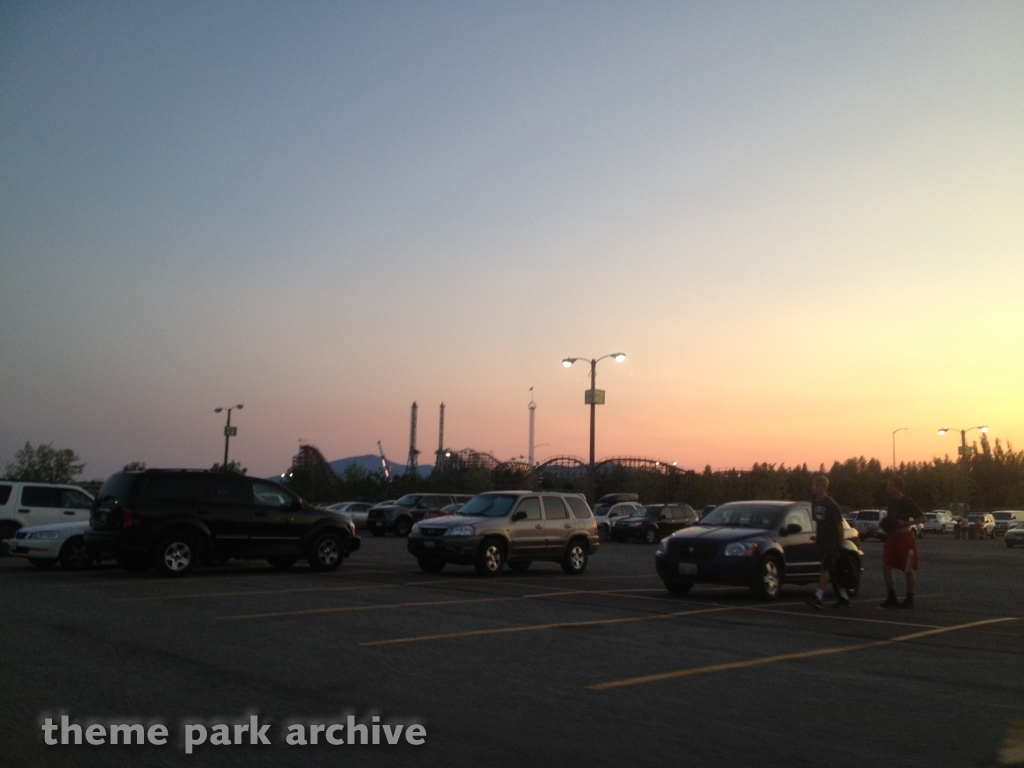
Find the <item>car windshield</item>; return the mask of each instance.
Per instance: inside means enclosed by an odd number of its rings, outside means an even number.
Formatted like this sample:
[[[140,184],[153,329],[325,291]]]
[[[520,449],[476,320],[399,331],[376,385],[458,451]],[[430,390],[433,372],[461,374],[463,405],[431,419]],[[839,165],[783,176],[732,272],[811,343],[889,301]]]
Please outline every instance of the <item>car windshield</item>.
[[[605,516],[613,505],[609,504],[598,504],[593,511],[595,516]]]
[[[1011,520],[1011,512],[994,512],[993,516],[995,520],[1007,521]]]
[[[861,511],[857,513],[857,520],[866,521],[879,521],[879,511]]]
[[[640,507],[631,514],[631,517],[636,518],[642,518],[657,517],[661,507]]]
[[[1019,530],[1024,531],[1024,522],[1021,522],[1014,526],[1014,530]]]
[[[518,499],[516,495],[494,494],[483,494],[475,497],[464,505],[456,514],[460,516],[501,517],[507,514]]]
[[[936,515],[935,513],[926,513],[925,515],[926,519],[931,520],[935,520],[937,516]]]
[[[721,526],[755,528],[767,530],[777,527],[779,518],[786,508],[776,505],[743,503],[745,504],[728,504],[718,507],[703,518],[696,524],[702,526]]]
[[[398,499],[395,503],[395,505],[405,507],[415,507],[421,498],[421,495],[408,494]]]

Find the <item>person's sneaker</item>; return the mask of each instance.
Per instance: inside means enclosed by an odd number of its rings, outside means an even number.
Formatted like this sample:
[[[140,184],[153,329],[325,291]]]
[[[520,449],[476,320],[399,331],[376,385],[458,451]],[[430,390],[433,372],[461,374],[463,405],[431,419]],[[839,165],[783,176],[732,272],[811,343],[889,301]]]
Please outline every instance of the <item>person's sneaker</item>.
[[[840,596],[834,605],[835,608],[846,608],[850,607],[851,603],[849,599]]]
[[[810,606],[819,610],[823,609],[823,604],[820,598],[814,595],[806,599],[806,603]]]
[[[899,601],[895,597],[891,596],[877,607],[884,609],[895,608],[901,607]]]
[[[907,596],[899,605],[900,608],[907,609],[914,609],[914,602],[912,596]]]

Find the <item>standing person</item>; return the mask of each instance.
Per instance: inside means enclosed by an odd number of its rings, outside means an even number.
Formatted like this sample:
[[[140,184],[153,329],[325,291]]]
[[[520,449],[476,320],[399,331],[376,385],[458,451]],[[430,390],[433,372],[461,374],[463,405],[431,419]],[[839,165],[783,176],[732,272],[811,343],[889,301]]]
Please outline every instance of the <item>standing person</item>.
[[[893,476],[888,480],[887,489],[892,499],[888,508],[889,527],[883,549],[883,573],[888,593],[887,599],[879,606],[883,608],[914,608],[913,596],[916,586],[916,572],[918,568],[918,555],[916,538],[910,526],[924,521],[925,517],[922,511],[903,493],[904,485],[903,477]],[[898,601],[895,589],[894,569],[900,570],[905,574],[906,588],[906,598],[902,603]]]
[[[812,485],[812,515],[816,524],[816,542],[821,568],[818,586],[813,597],[806,599],[808,604],[820,610],[823,606],[822,599],[831,579],[839,589],[839,597],[834,606],[840,608],[848,607],[850,602],[847,590],[839,582],[839,560],[844,535],[841,511],[835,501],[827,495],[829,480],[823,475],[819,475],[814,478]]]
[[[963,540],[967,540],[969,531],[969,521],[967,515],[963,514],[958,524],[958,529],[960,536]]]

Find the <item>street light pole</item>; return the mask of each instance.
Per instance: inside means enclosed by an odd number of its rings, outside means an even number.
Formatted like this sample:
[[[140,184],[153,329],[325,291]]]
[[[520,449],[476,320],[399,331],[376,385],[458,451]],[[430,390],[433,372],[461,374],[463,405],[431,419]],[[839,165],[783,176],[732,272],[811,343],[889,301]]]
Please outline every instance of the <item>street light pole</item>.
[[[626,354],[619,352],[588,360],[591,367],[590,373],[591,385],[588,396],[590,407],[589,469],[589,477],[588,481],[590,500],[594,503],[595,430],[596,422],[596,405],[598,401],[596,386],[596,366],[599,361],[609,357],[615,359],[617,363],[625,360]],[[562,361],[563,367],[570,367],[576,362],[586,358],[566,358]]]
[[[969,450],[966,443],[966,433],[973,430],[977,429],[985,433],[988,431],[988,425],[983,425],[959,430],[961,435],[961,445],[959,451],[961,458],[962,476],[961,511],[965,516],[967,513],[967,493],[968,471],[968,462]],[[944,435],[950,431],[955,431],[948,428],[942,428],[938,430],[940,435]]]
[[[232,428],[231,423],[231,411],[235,409],[243,409],[243,404],[236,404],[238,405],[226,408],[219,407],[214,409],[215,414],[225,410],[227,411],[227,418],[224,430],[225,441],[224,458],[221,470],[226,471],[228,465],[229,447],[230,437],[237,434],[237,428]]]
[[[895,437],[897,432],[902,431],[909,430],[909,428],[905,427],[903,428],[899,428],[893,431],[892,436],[892,447],[893,455],[892,470],[894,474],[896,471],[896,448]]]

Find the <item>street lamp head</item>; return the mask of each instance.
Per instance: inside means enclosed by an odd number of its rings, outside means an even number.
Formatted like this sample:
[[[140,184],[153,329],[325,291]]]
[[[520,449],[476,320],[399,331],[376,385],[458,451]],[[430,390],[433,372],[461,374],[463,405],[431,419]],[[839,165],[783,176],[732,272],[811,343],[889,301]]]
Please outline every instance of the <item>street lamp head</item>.
[[[621,353],[615,353],[613,357],[616,362],[621,362],[625,360],[626,359],[626,355],[625,354],[620,352]]]
[[[988,427],[986,426],[981,426],[980,429],[983,433],[987,433],[988,429]]]
[[[242,404],[239,404],[235,406],[235,408],[240,410],[241,408],[242,410],[243,406]]]
[[[566,358],[562,361],[562,365],[567,368],[571,367],[576,360],[576,358]]]
[[[223,411],[223,408],[219,407],[218,407],[214,409],[214,410],[215,413],[219,413]]]
[[[949,431],[951,431],[947,428],[942,428],[938,430],[938,434],[940,435],[944,435]]]

